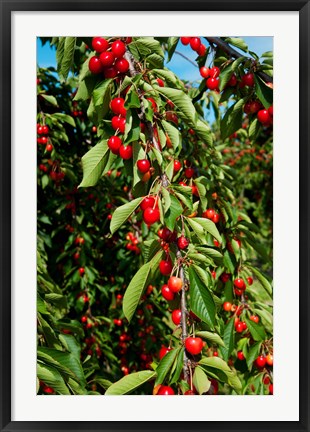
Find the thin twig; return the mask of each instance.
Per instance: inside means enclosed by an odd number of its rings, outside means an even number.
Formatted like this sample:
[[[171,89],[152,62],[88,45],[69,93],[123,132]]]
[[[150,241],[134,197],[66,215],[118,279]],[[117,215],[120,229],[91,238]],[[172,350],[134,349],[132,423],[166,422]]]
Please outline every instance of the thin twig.
[[[189,62],[195,67],[198,68],[198,65],[193,61],[182,53],[178,51],[175,51],[175,54],[177,54],[184,58],[185,59]]]

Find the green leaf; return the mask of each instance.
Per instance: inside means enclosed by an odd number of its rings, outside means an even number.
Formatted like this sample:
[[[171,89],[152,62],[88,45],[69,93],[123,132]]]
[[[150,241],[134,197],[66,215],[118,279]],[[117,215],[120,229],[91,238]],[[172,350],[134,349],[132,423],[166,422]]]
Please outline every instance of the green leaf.
[[[194,266],[190,266],[189,269],[190,291],[190,303],[191,309],[200,319],[208,324],[211,329],[214,329],[216,307],[212,296],[206,285],[205,287],[200,278],[196,272]]]
[[[60,351],[55,349],[43,347],[38,347],[37,352],[38,359],[40,359],[62,372],[66,373],[70,376],[81,385],[85,386],[86,383],[82,367],[80,361],[74,354]]]
[[[162,196],[164,200],[164,213],[166,214],[168,211],[171,205],[171,198],[169,193],[166,188],[162,188]]]
[[[66,385],[64,380],[58,370],[50,366],[45,365],[38,363],[37,366],[37,373],[38,379],[42,381],[48,386],[52,388],[59,394],[66,395],[70,395],[70,391]]]
[[[169,37],[168,40],[168,54],[167,63],[170,62],[171,59],[174,53],[179,40],[179,37]]]
[[[107,140],[103,140],[97,144],[82,157],[83,177],[82,181],[79,187],[87,187],[96,185],[98,181],[102,175],[105,167],[108,161],[109,155],[109,149],[107,144]]]
[[[252,336],[255,341],[262,341],[266,340],[267,337],[264,329],[261,325],[254,322],[245,317],[244,319],[250,332]]]
[[[140,204],[142,201],[144,197],[139,197],[117,208],[114,212],[112,216],[112,218],[110,226],[110,230],[113,235],[131,215]]]
[[[262,343],[263,342],[257,342],[250,347],[248,352],[246,356],[246,360],[249,371],[250,369],[251,371],[253,363],[258,356],[259,355]]]
[[[230,37],[225,39],[225,41],[231,45],[232,45],[238,48],[243,51],[247,52],[248,51],[248,47],[244,40],[240,38],[233,37]]]
[[[142,57],[145,57],[154,53],[158,55],[163,58],[164,54],[159,41],[158,41],[152,37],[142,37],[144,38],[139,38],[134,40],[129,47],[131,51],[133,49],[131,48],[136,48],[139,52]]]
[[[247,264],[246,263],[246,267],[253,273],[260,283],[268,293],[270,295],[272,295],[272,288],[269,282],[265,276],[256,268]]]
[[[260,101],[266,109],[270,107],[273,103],[273,90],[265,84],[265,82],[256,74],[254,74],[255,84],[255,88],[256,94]]]
[[[141,386],[145,383],[151,380],[156,376],[156,372],[148,370],[142,371],[130,374],[125,376],[118,381],[114,383],[109,387],[105,393],[105,395],[121,395],[128,394],[132,392]]]
[[[248,98],[243,98],[238,101],[229,108],[228,109],[225,114],[221,120],[220,126],[221,132],[221,136],[223,140],[225,139],[242,127],[243,107],[247,99]]]
[[[61,121],[65,122],[69,124],[73,127],[76,127],[75,120],[69,115],[61,113],[55,113],[50,116],[54,118],[55,118]]]
[[[231,318],[226,325],[224,331],[223,337],[225,346],[224,347],[220,347],[220,351],[224,360],[227,362],[234,348],[234,318]]]
[[[102,81],[95,87],[95,88],[93,92],[93,98],[94,106],[96,107],[100,106],[104,104],[108,94],[110,86],[113,80],[111,79],[106,79]]]
[[[215,223],[208,219],[204,218],[196,217],[198,218],[192,218],[191,220],[197,222],[195,223],[199,223],[207,233],[209,233],[216,239],[221,243],[222,243],[222,239],[220,234],[215,224]]]
[[[175,361],[175,370],[173,373],[172,377],[169,381],[169,384],[173,384],[179,381],[180,376],[183,368],[184,348],[181,348]]]
[[[206,331],[197,331],[199,332],[195,332],[195,335],[208,340],[215,344],[220,346],[221,347],[225,347],[225,344],[221,337],[218,334]]]
[[[164,120],[162,120],[162,124],[165,131],[169,137],[170,139],[174,150],[180,149],[182,141],[181,140],[181,135],[179,130],[170,123]]]
[[[193,230],[197,237],[199,242],[203,244],[206,244],[207,242],[205,233],[203,228],[199,222],[195,221],[195,218],[186,218],[186,220],[189,225]]]
[[[194,106],[190,97],[181,90],[173,88],[165,87],[158,87],[157,89],[158,93],[162,94],[165,98],[170,100],[175,104],[175,109],[183,120],[190,124],[194,128],[196,124],[196,111]]]
[[[211,381],[208,378],[205,372],[201,367],[197,366],[195,369],[193,377],[193,384],[196,389],[200,395],[204,393],[208,392],[209,389],[211,385]]]
[[[183,210],[183,209],[178,199],[172,195],[170,196],[171,200],[171,205],[166,214],[165,213],[165,218],[164,218],[166,226],[172,231],[174,230],[176,219],[182,214]]]
[[[229,64],[229,65],[222,70],[219,77],[220,79],[220,83],[219,88],[221,92],[223,90],[233,74],[232,63]]]
[[[171,181],[173,177],[174,173],[174,161],[172,161],[174,160],[170,161],[165,170],[165,172],[169,180]]]
[[[143,265],[138,271],[132,279],[126,290],[123,300],[123,311],[126,318],[130,322],[137,307],[148,281],[153,264],[154,266],[154,261],[160,254],[156,254],[152,259],[152,260]]]
[[[242,387],[241,383],[235,371],[229,368],[229,367],[225,361],[218,357],[203,357],[198,364],[208,373],[215,373],[214,377],[217,377],[220,381],[227,382],[231,386],[239,393]],[[218,372],[223,372],[219,374]]]
[[[62,82],[66,81],[68,75],[71,67],[73,63],[76,41],[76,37],[65,37],[65,39],[63,47],[63,54],[60,62],[57,67],[58,72],[60,79],[61,83]]]
[[[243,56],[241,56],[232,63],[232,69],[234,72],[238,69],[239,65],[247,59],[247,57]]]
[[[251,122],[248,131],[249,136],[250,140],[256,140],[256,139],[261,131],[262,129],[261,123],[259,122],[257,118],[256,118],[252,121]]]
[[[53,96],[44,94],[41,94],[39,95],[43,98],[52,105],[57,107],[58,105],[56,98]]]
[[[156,370],[157,378],[156,376],[155,386],[159,384],[163,384],[165,378],[172,367],[181,348],[177,348],[179,349],[173,349],[166,354],[161,360]]]
[[[224,253],[224,257],[223,262],[224,266],[229,270],[229,272],[233,274],[235,270],[235,266],[232,260],[232,258],[229,252],[229,251],[226,250]]]

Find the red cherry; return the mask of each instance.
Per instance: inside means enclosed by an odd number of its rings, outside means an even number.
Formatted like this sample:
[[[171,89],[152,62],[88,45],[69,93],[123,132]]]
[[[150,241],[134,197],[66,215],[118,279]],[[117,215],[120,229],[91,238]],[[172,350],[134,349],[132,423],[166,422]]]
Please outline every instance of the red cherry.
[[[122,159],[127,160],[131,159],[133,154],[133,151],[132,146],[128,145],[121,145],[119,149],[119,153]]]
[[[273,117],[273,106],[271,106],[268,108],[268,112],[271,117]]]
[[[252,87],[253,87],[255,83],[254,78],[254,74],[252,73],[248,73],[242,76],[242,82],[245,86]]]
[[[176,160],[174,160],[174,173],[177,173],[182,167],[182,165],[180,161]]]
[[[175,293],[179,292],[182,288],[183,284],[182,279],[174,276],[173,276],[169,278],[168,282],[168,286],[170,290],[174,293]]]
[[[269,114],[268,110],[264,109],[259,111],[258,110],[257,117],[258,121],[263,124],[266,124],[270,122],[271,120],[271,118]]]
[[[248,284],[251,285],[253,284],[253,278],[251,277],[247,277]]]
[[[140,205],[140,207],[143,211],[147,209],[147,208],[154,207],[155,203],[155,198],[151,196],[146,196],[142,201]]]
[[[246,102],[243,109],[244,113],[249,114],[251,111],[252,102],[251,101],[247,101],[249,102]]]
[[[180,40],[183,45],[188,45],[190,43],[191,37],[181,37]]]
[[[102,52],[99,57],[102,65],[104,67],[108,67],[112,66],[115,60],[115,58],[114,54],[110,51],[105,51],[107,52]]]
[[[151,225],[159,221],[160,217],[160,213],[158,208],[156,206],[155,208],[147,207],[143,214],[143,218],[144,222],[148,225]]]
[[[165,300],[170,301],[172,301],[174,299],[175,295],[170,289],[167,284],[164,284],[161,289],[162,296],[163,296]]]
[[[204,66],[200,68],[200,75],[204,78],[208,78],[210,74],[210,69],[205,66]]]
[[[170,275],[173,267],[172,264],[171,260],[161,260],[159,265],[159,269],[161,273],[161,274],[166,275]]]
[[[173,311],[171,316],[172,318],[173,323],[178,326],[179,324],[180,326],[181,320],[181,310],[177,309]]]
[[[174,113],[170,111],[167,111],[166,114],[166,118],[168,121],[172,121],[173,122],[177,125],[178,125],[178,116]]]
[[[266,361],[267,365],[272,366],[273,366],[273,356],[272,354],[268,354],[266,357]]]
[[[126,132],[125,131],[126,123],[126,119],[127,118],[121,117],[119,123],[119,131],[122,133]]]
[[[171,230],[170,230],[166,227],[165,227],[160,230],[160,238],[166,242],[170,242],[172,240],[172,236],[173,234]]]
[[[242,290],[246,289],[245,288],[245,284],[243,279],[242,278],[238,278],[234,280],[234,286]]]
[[[206,47],[205,45],[201,43],[201,44],[197,51],[197,54],[202,57],[203,56],[206,54]]]
[[[102,72],[103,71],[103,67],[99,57],[95,56],[94,56],[90,58],[88,66],[91,73],[96,74],[98,74]]]
[[[245,360],[245,357],[242,351],[238,351],[237,356],[238,359],[242,361]]]
[[[183,395],[196,395],[196,393],[192,390],[189,390],[185,391]]]
[[[198,354],[202,351],[203,347],[203,342],[201,338],[197,337],[188,337],[185,341],[185,347],[188,352],[193,355],[197,355]]]
[[[208,78],[206,82],[207,88],[211,90],[214,90],[218,88],[219,84],[219,78]]]
[[[49,127],[47,125],[43,125],[42,128],[42,134],[43,134],[47,135],[49,132]]]
[[[164,87],[165,85],[164,81],[162,79],[158,78],[156,80],[158,84],[160,87]]]
[[[235,74],[233,74],[227,84],[227,86],[232,87],[236,86],[237,84],[237,78]]]
[[[214,271],[211,271],[211,276],[212,274],[213,279],[216,279],[216,271],[212,270]]]
[[[51,144],[47,144],[45,149],[47,152],[51,152],[53,149],[53,145]]]
[[[81,318],[81,322],[84,323],[88,322],[87,321],[87,316],[82,316]]]
[[[242,322],[237,322],[237,325],[236,323],[235,328],[238,333],[242,333],[244,331],[243,324]]]
[[[263,368],[264,367],[266,363],[266,359],[265,356],[261,355],[259,357],[258,356],[256,360],[256,364],[259,368]]]
[[[270,384],[269,387],[269,392],[272,396],[273,394],[273,384]]]
[[[243,330],[246,330],[247,328],[247,324],[244,322],[242,322]]]
[[[218,352],[216,351],[214,351],[213,354],[214,357],[218,357]]]
[[[223,309],[227,312],[229,312],[231,310],[232,306],[233,305],[229,302],[225,302],[223,305]]]
[[[213,219],[215,213],[214,209],[208,209],[204,212],[203,217],[205,217],[209,219]]]
[[[212,220],[214,223],[218,223],[220,219],[220,215],[218,213],[214,213],[214,215],[212,219]]]
[[[192,49],[192,50],[196,51],[200,48],[201,42],[200,38],[198,37],[192,37],[190,41],[190,45]]]
[[[111,49],[116,59],[117,58],[122,58],[126,51],[126,47],[124,43],[122,41],[118,40],[117,40],[112,43]]]
[[[250,318],[250,320],[256,323],[260,322],[259,321],[259,317],[254,315],[251,315]]]
[[[119,154],[119,150],[122,144],[122,143],[121,139],[117,136],[113,136],[111,137],[110,137],[107,143],[109,148],[113,154]]]
[[[92,126],[92,131],[93,133],[97,133],[97,127],[96,126]]]
[[[81,268],[80,266],[79,271],[80,276],[83,276],[85,272],[85,270],[82,266]]]
[[[188,168],[186,168],[184,172],[185,177],[189,179],[193,177],[194,173],[194,169],[190,167]]]
[[[171,352],[171,348],[169,347],[162,346],[159,352],[159,357],[160,361],[170,350]]]
[[[110,107],[113,113],[119,115],[123,115],[124,109],[125,100],[123,98],[119,97],[111,100],[110,105]]]
[[[92,40],[92,47],[96,52],[101,53],[104,51],[105,51],[108,49],[109,45],[108,41],[102,37],[94,37]]]
[[[115,131],[119,129],[119,126],[121,118],[120,116],[113,116],[111,120],[111,125],[112,127]]]
[[[157,112],[157,105],[154,99],[150,97],[147,97],[149,98],[145,98],[151,103],[151,106],[154,112]]]
[[[151,165],[148,159],[141,159],[137,161],[137,167],[140,172],[144,174],[149,171]]]
[[[257,112],[262,108],[262,104],[258,101],[252,101],[250,104],[250,112],[253,114]]]
[[[178,238],[177,243],[179,249],[183,250],[187,248],[189,244],[189,240],[184,236],[182,236]]]
[[[226,272],[222,273],[221,277],[220,277],[223,283],[227,283],[228,282],[230,278],[230,274],[228,273],[224,273]]]
[[[115,68],[121,73],[126,73],[128,71],[129,67],[129,63],[125,58],[121,58],[117,60],[116,60],[115,64]]]
[[[216,78],[219,77],[220,73],[220,68],[215,66],[210,69],[210,74],[208,75],[212,78]]]
[[[113,66],[105,68],[104,69],[104,75],[106,79],[110,78],[114,78],[116,77],[118,73],[115,67]]]
[[[47,138],[48,137],[44,136],[40,138],[39,137],[37,141],[41,144],[45,145],[47,142]]]
[[[37,125],[37,132],[39,135],[43,134],[43,125]]]
[[[270,378],[268,375],[264,377],[263,382],[265,385],[271,384],[270,383]]]
[[[240,289],[236,288],[234,289],[235,295],[240,296],[242,296],[244,291]]]
[[[221,244],[217,241],[219,240],[214,239],[213,242],[215,247],[219,247],[220,245]]]
[[[162,385],[157,393],[157,395],[175,395],[175,393],[173,389],[169,386],[164,386]]]

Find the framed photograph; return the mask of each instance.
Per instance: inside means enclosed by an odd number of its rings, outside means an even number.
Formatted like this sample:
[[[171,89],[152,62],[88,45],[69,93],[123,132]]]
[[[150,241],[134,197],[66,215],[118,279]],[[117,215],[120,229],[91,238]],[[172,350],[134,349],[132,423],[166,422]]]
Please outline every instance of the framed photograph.
[[[175,2],[23,2],[1,1],[1,165],[1,370],[1,431],[52,430],[233,430],[309,430],[308,411],[309,402],[308,263],[309,15],[309,1],[229,2],[218,0],[193,3]]]

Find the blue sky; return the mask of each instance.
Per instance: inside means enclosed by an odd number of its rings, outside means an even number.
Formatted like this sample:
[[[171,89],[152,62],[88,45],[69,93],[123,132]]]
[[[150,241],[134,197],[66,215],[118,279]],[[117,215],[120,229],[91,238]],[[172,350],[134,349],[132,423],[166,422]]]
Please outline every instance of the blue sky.
[[[192,64],[180,56],[175,54],[172,59],[167,65],[169,68],[181,78],[190,81],[201,80],[198,68],[193,66]],[[250,51],[254,51],[259,56],[264,52],[273,50],[273,37],[254,37],[241,37],[247,44]],[[50,47],[49,44],[42,45],[40,40],[38,38],[37,45],[37,57],[38,65],[42,67],[56,66],[55,49]],[[189,46],[183,46],[179,41],[176,51],[178,51],[185,55],[193,61],[194,61],[197,55]]]

